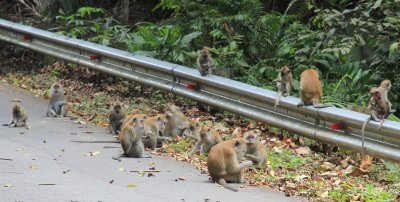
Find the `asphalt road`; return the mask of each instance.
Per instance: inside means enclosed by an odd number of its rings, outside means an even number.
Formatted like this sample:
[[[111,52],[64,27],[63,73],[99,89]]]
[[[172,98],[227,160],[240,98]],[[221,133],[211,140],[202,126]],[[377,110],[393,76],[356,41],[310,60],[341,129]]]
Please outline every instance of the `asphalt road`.
[[[246,185],[237,192],[233,192],[220,187],[208,180],[209,178],[206,174],[202,174],[193,166],[185,162],[175,161],[168,157],[161,157],[154,155],[150,158],[143,159],[123,158],[120,162],[111,158],[122,153],[122,149],[118,148],[104,149],[103,146],[120,146],[114,143],[88,144],[70,142],[73,140],[113,140],[108,131],[90,124],[78,124],[68,118],[49,118],[44,116],[46,111],[47,101],[19,88],[0,83],[0,123],[7,123],[11,117],[12,99],[18,99],[22,101],[20,105],[25,108],[29,115],[28,123],[33,127],[29,130],[22,128],[9,128],[5,126],[0,126],[0,158],[9,158],[13,161],[0,160],[0,201],[41,201],[138,201],[240,201],[307,201],[303,198],[295,197],[287,197],[281,192]],[[131,170],[149,170],[150,166],[160,171],[148,178],[147,172],[143,177]],[[93,156],[86,156],[86,154],[98,150],[100,154]],[[182,177],[186,180],[174,180]]]

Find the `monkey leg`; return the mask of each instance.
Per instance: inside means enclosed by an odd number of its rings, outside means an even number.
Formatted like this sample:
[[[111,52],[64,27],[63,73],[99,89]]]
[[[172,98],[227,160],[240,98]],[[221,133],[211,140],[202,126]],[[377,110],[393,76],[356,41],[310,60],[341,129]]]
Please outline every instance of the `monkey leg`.
[[[64,103],[60,105],[60,115],[61,117],[65,117],[67,113],[67,107],[66,103]]]
[[[48,117],[51,117],[49,116],[53,117],[57,117],[58,116],[56,112],[55,112],[53,108],[49,108],[47,114]]]
[[[278,90],[277,95],[275,102],[275,107],[277,107],[279,105],[281,97],[282,97],[282,93],[283,92],[279,91]]]
[[[301,107],[305,106],[305,103],[302,99],[301,102],[298,104],[297,105],[298,108]]]
[[[332,107],[329,105],[325,105],[318,102],[320,101],[314,100],[313,99],[312,104],[315,108],[321,108]]]
[[[285,86],[285,90],[286,90],[284,94],[283,95],[283,96],[287,97],[286,96],[290,95],[291,90],[291,86],[289,82],[287,82]]]
[[[197,142],[193,148],[188,154],[188,156],[192,156],[194,153],[200,149],[202,144],[203,144],[201,140],[197,141]]]
[[[14,127],[22,127],[26,126],[26,122],[24,121],[19,121],[21,122],[16,122],[14,125]]]
[[[162,141],[160,142],[167,141],[172,141],[172,138],[170,137],[157,136],[157,141]]]
[[[238,189],[230,185],[228,185],[226,181],[224,180],[226,179],[221,178],[216,182],[225,188],[230,190],[233,191],[237,192],[238,190]]]

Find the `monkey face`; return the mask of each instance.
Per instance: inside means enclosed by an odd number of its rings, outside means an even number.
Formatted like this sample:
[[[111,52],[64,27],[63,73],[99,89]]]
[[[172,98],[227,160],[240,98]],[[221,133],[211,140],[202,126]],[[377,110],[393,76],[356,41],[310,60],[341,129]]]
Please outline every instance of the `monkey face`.
[[[200,55],[203,57],[208,57],[209,53],[208,49],[204,48],[200,51]]]
[[[390,90],[390,89],[392,85],[391,86],[391,81],[389,80],[385,80],[383,81],[382,81],[380,86],[386,89],[386,90]]]
[[[244,135],[244,139],[246,144],[255,144],[257,140],[258,136],[258,135],[250,131],[246,132]]]
[[[134,118],[132,121],[132,127],[136,130],[143,130],[144,128],[144,120],[140,118]]]
[[[163,130],[164,132],[166,127],[167,121],[166,119],[159,116],[157,119],[157,123],[159,130],[159,131],[161,134],[158,134],[162,136]]]
[[[121,105],[115,105],[114,107],[114,111],[117,115],[118,114],[121,112],[121,107],[122,109]]]
[[[285,66],[281,68],[281,76],[283,76],[289,73],[290,73],[290,68],[289,70],[288,66]]]
[[[211,131],[211,128],[207,127],[208,126],[203,126],[203,127],[200,132],[200,139],[203,141],[208,141],[209,138],[211,134],[210,135]]]

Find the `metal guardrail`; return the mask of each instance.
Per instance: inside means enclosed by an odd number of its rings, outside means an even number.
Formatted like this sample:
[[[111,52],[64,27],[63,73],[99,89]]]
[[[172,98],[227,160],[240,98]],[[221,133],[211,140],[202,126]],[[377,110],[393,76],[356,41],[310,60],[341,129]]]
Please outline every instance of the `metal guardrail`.
[[[361,127],[368,116],[360,113],[333,107],[318,109],[311,107],[297,107],[300,99],[289,96],[282,99],[278,108],[274,108],[276,92],[264,89],[214,75],[200,76],[197,70],[174,64],[142,56],[81,40],[71,38],[46,31],[0,19],[0,40],[17,45],[73,63],[77,64],[115,76],[147,85],[185,97],[266,123],[270,125],[290,131],[309,138],[359,152],[362,152]],[[386,120],[380,130],[378,130],[379,123],[371,122],[366,126],[364,150],[366,154],[394,161],[400,162],[400,123]],[[333,130],[328,127],[331,123],[340,123],[348,127],[346,131]],[[188,83],[197,85],[197,89],[193,90],[186,87]],[[320,125],[315,124],[316,119],[320,120]]]

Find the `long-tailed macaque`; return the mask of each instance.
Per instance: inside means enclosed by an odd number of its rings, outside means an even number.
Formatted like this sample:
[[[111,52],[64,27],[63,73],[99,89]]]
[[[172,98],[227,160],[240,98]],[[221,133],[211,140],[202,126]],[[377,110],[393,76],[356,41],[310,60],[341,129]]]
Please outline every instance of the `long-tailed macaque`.
[[[211,148],[215,145],[221,142],[223,142],[222,141],[221,137],[217,131],[207,126],[202,126],[200,132],[200,137],[193,148],[188,154],[188,156],[192,156],[196,151],[200,149],[200,154],[203,154],[210,151]]]
[[[145,137],[143,141],[145,148],[153,149],[154,150],[156,148],[158,140],[159,142],[166,141],[172,141],[172,137],[164,137],[165,125],[166,127],[167,121],[165,115],[158,115],[153,117],[147,118],[144,122],[144,135]]]
[[[258,138],[258,134],[251,131],[248,131],[244,133],[244,139],[246,144],[246,148],[245,157],[249,159],[253,162],[253,164],[260,166],[264,165],[266,161],[266,150],[264,146],[259,142]]]
[[[195,140],[197,142],[200,138],[200,128],[201,130],[200,124],[197,120],[193,119],[189,121],[191,122],[190,123],[189,128],[184,131],[182,135],[184,137],[189,137],[191,139]]]
[[[21,106],[17,105],[15,105],[12,109],[12,113],[13,117],[8,124],[3,124],[4,126],[15,127],[24,127],[26,126],[28,117],[26,112]]]
[[[392,86],[392,85],[390,80],[383,80],[380,85],[379,87],[384,93],[384,100],[386,100],[387,101],[389,105],[389,109],[390,113],[393,113],[397,111],[392,109],[392,105],[389,99],[388,98],[388,93]]]
[[[279,105],[280,100],[282,96],[282,95],[286,97],[286,96],[290,95],[291,89],[293,85],[292,84],[292,74],[290,69],[286,66],[285,66],[281,68],[280,72],[277,77],[273,82],[274,83],[276,83],[277,87],[277,95],[275,103],[275,107]]]
[[[126,116],[124,112],[122,110],[122,106],[120,102],[116,102],[113,106],[110,112],[109,117],[109,123],[110,133],[114,135],[118,135],[121,130],[123,122]]]
[[[142,141],[143,141],[144,135],[144,120],[138,115],[134,117],[133,116],[132,121],[128,122],[123,126],[122,130],[119,135],[121,145],[123,149],[125,157],[126,156],[136,158],[142,158],[151,157],[149,156],[144,154],[144,145]]]
[[[197,60],[197,65],[199,69],[201,76],[205,76],[207,74],[211,74],[213,69],[215,65],[213,60],[210,54],[209,53],[208,49],[204,48],[200,51],[200,53]]]
[[[242,177],[241,171],[252,166],[252,161],[240,162],[244,155],[245,151],[245,141],[241,138],[237,138],[226,141],[224,141],[218,144],[211,148],[210,152],[207,158],[208,171],[213,181],[232,191],[238,191],[238,189],[234,187],[227,184],[227,182],[236,183],[244,183],[246,182]]]
[[[389,104],[388,100],[385,100],[384,93],[383,89],[375,87],[372,87],[370,91],[371,98],[370,99],[367,107],[369,112],[370,116],[363,124],[362,129],[362,141],[364,145],[364,137],[365,127],[367,123],[371,120],[378,122],[381,122],[379,128],[381,127],[384,121],[388,117],[390,113]]]
[[[61,84],[57,82],[52,85],[50,89],[50,99],[47,112],[47,116],[58,117],[65,117],[67,113],[67,102],[64,96],[64,92],[63,88]]]
[[[312,105],[316,108],[320,108],[329,107],[329,105],[326,105],[320,104],[320,100],[322,96],[322,89],[318,74],[316,70],[314,69],[307,69],[302,72],[300,80],[300,93],[301,103],[298,104],[298,107],[303,106]]]
[[[182,136],[182,134],[185,130],[189,128],[190,123],[188,119],[176,106],[172,105],[168,107],[167,108],[165,112],[167,120],[168,121],[166,125],[165,131],[164,133],[166,137],[171,137],[175,138],[177,136]]]

